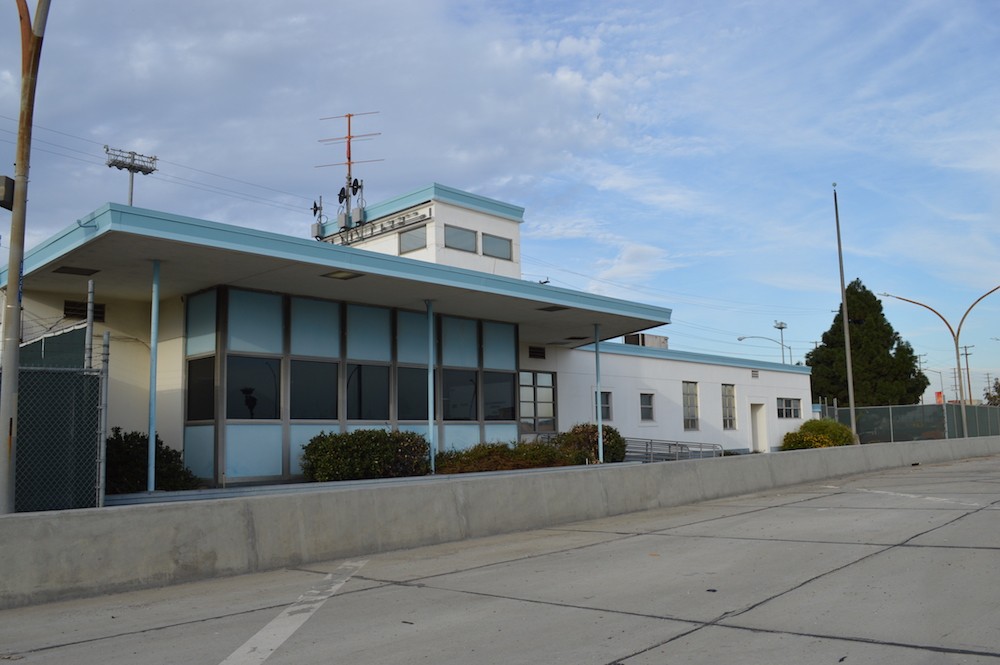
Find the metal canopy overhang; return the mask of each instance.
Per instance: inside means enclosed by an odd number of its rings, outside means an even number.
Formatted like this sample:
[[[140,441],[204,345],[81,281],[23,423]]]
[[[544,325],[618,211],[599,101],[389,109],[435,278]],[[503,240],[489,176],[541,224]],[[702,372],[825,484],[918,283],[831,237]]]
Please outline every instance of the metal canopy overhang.
[[[424,312],[426,300],[434,300],[434,313],[515,323],[519,325],[521,341],[528,344],[578,346],[594,342],[594,323],[599,324],[602,340],[670,323],[670,310],[519,280],[287,236],[113,204],[109,204],[25,254],[24,293],[55,293],[85,298],[88,280],[93,279],[98,300],[149,301],[153,261],[160,260],[160,298],[169,299],[221,285],[411,310]],[[360,276],[346,280],[329,277],[340,270]],[[6,283],[5,268],[0,283]]]

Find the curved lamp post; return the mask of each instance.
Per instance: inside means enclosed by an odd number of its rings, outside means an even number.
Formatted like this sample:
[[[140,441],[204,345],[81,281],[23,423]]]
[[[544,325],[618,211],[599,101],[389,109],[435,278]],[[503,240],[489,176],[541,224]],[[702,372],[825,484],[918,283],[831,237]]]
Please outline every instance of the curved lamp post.
[[[791,363],[792,353],[791,348],[780,341],[772,338],[757,336],[739,336],[737,341],[743,341],[746,339],[762,339],[770,341],[780,345],[782,348],[782,363],[785,364],[785,359],[784,352],[787,347],[788,351],[789,363]]]
[[[962,380],[962,372],[959,340],[962,327],[966,318],[970,312],[977,304],[988,296],[1000,289],[1000,284],[981,296],[970,305],[963,315],[957,328],[953,328],[949,322],[935,309],[921,302],[887,293],[882,293],[877,295],[892,298],[920,306],[931,311],[944,322],[952,336],[954,344],[958,387],[959,391],[963,429],[962,436],[969,437],[967,418],[965,389]]]

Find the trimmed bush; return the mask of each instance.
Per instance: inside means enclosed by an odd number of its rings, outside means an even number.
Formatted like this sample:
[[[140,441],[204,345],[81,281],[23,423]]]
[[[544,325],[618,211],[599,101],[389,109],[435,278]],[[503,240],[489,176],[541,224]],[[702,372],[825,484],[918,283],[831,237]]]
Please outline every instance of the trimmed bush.
[[[594,463],[598,462],[598,440],[596,424],[586,423],[575,425],[571,430],[557,435],[552,440],[554,444],[576,454],[577,458],[577,464]],[[615,428],[608,425],[603,426],[604,462],[609,463],[620,462],[624,460],[626,452],[626,441]]]
[[[322,482],[331,481],[418,476],[429,474],[429,445],[422,435],[410,432],[393,432],[376,429],[367,429],[344,433],[321,433],[310,440],[303,450],[302,467],[306,480]]]
[[[147,490],[148,464],[148,433],[134,431],[123,433],[121,427],[114,427],[106,443],[106,494],[115,494],[143,492]],[[200,485],[198,479],[183,463],[181,451],[166,447],[157,434],[155,441],[155,489],[169,491],[197,489]]]
[[[836,421],[828,419],[808,420],[795,432],[786,433],[781,450],[790,450],[851,445],[854,441],[854,437],[850,428]]]
[[[468,449],[447,451],[438,454],[435,459],[435,473],[446,474],[495,471],[564,466],[580,464],[577,455],[550,442],[536,441],[534,442],[498,443],[482,443]]]

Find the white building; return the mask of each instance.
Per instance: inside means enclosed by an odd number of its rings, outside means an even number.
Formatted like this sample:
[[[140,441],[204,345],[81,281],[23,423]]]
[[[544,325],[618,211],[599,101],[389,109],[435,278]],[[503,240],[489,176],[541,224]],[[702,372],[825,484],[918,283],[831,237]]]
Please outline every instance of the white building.
[[[216,483],[279,481],[298,477],[300,448],[320,431],[381,427],[422,432],[437,450],[538,436],[596,420],[595,395],[601,393],[602,419],[627,437],[720,444],[733,451],[771,451],[810,414],[809,368],[608,342],[670,323],[671,310],[520,280],[520,207],[433,184],[362,211],[356,224],[314,224],[312,238],[297,238],[114,204],[106,205],[26,253],[24,264],[24,339],[28,345],[43,333],[78,324],[89,281],[94,282],[98,315],[93,337],[111,332],[109,423],[127,430],[147,431],[151,421],[166,444],[183,448],[186,463],[201,477]]]

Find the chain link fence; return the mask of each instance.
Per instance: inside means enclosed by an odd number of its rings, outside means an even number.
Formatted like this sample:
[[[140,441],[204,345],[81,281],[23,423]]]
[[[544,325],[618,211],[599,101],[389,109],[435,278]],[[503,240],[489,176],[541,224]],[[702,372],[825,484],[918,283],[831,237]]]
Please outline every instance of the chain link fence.
[[[102,424],[102,369],[76,369],[45,368],[22,368],[19,375],[17,441],[15,468],[15,511],[19,512],[94,507],[100,504],[102,471],[101,465],[104,436]]]
[[[923,405],[855,407],[855,417],[860,443],[930,440],[963,437],[961,406],[956,404],[940,405]],[[1000,434],[1000,407],[984,405],[970,405],[965,407],[969,431],[968,436],[974,437]],[[822,416],[837,420],[846,425],[850,426],[850,409],[841,407],[823,407]]]

